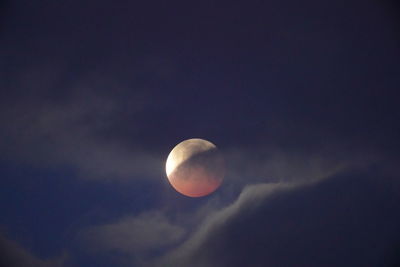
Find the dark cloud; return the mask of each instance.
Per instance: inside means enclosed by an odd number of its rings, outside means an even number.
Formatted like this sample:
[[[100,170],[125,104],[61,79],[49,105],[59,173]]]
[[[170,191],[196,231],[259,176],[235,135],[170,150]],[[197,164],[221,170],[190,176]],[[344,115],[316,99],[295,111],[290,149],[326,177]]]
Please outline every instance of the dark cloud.
[[[255,185],[246,188],[235,203],[209,217],[194,235],[179,248],[166,257],[160,266],[254,266],[395,266],[395,256],[399,249],[400,239],[400,217],[398,213],[400,188],[397,178],[382,176],[380,172],[362,172],[341,174],[320,182],[306,185],[265,184]]]
[[[67,266],[66,264],[67,254],[57,259],[49,259],[47,260],[41,259],[26,249],[16,242],[8,239],[4,235],[0,235],[0,266],[9,267],[24,267],[28,266],[37,267],[60,267]]]

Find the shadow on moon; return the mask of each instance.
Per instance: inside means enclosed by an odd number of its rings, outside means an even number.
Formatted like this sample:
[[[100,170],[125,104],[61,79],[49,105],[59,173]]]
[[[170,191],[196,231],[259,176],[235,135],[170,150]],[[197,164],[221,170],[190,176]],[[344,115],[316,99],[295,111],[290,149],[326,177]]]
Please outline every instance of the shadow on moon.
[[[225,172],[224,160],[220,152],[216,147],[208,150],[199,152],[193,155],[178,165],[168,176],[171,184],[177,191],[187,196],[194,197],[199,197],[207,195],[215,191],[222,183]]]

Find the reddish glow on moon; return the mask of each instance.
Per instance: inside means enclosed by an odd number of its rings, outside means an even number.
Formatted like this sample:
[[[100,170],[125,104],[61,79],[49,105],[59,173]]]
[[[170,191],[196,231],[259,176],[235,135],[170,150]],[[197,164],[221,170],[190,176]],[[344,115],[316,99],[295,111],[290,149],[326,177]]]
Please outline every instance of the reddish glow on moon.
[[[208,195],[215,191],[221,184],[224,176],[224,162],[222,156],[216,146],[210,142],[202,139],[188,139],[178,144],[170,153],[167,159],[166,166],[166,172],[170,183],[177,192],[190,197],[200,197]]]

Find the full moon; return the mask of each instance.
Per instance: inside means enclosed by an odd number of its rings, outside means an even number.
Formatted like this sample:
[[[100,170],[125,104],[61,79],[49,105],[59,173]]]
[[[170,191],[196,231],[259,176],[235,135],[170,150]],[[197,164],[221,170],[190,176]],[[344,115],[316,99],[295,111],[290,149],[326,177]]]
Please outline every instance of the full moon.
[[[175,146],[169,154],[166,163],[166,172],[169,182],[175,190],[184,195],[191,197],[200,197],[208,195],[215,191],[222,183],[225,171],[223,158],[217,147],[212,143],[206,140],[196,138],[183,141]]]

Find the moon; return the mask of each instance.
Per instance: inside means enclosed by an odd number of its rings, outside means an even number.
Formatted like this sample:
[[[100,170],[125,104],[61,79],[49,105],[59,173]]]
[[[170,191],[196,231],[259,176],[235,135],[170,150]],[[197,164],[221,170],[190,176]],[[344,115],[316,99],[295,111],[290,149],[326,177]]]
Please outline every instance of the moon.
[[[188,139],[176,145],[169,154],[166,163],[166,173],[169,181],[173,188],[180,193],[186,196],[193,197],[202,197],[213,193],[221,184],[223,180],[225,172],[223,157],[217,147],[212,143],[203,139],[196,138],[192,139]]]

